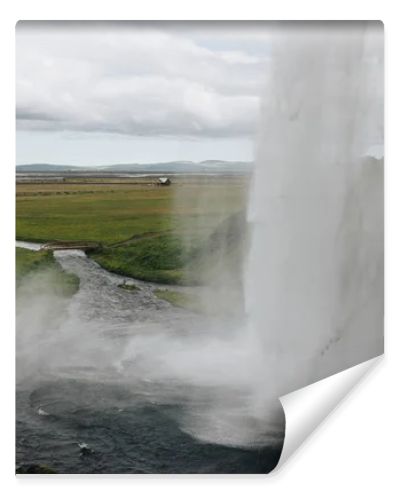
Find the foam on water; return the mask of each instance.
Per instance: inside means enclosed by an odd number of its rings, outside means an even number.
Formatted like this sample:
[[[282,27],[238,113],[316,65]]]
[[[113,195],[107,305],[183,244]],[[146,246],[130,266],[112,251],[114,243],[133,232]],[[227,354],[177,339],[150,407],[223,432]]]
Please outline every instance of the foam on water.
[[[41,244],[31,242],[21,241],[16,241],[15,246],[18,248],[22,248],[34,251],[39,251],[41,248]]]

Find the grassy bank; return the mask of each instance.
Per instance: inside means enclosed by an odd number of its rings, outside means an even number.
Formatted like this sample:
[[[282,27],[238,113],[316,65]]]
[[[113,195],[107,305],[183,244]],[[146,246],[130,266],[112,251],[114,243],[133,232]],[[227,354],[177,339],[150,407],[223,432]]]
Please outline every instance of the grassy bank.
[[[54,293],[67,296],[73,295],[79,289],[79,278],[73,274],[64,272],[60,265],[54,259],[52,252],[44,251],[39,251],[37,252],[21,248],[16,248],[16,277],[17,289],[25,277],[43,271],[50,272],[52,275],[54,287],[53,288]]]
[[[239,279],[246,236],[244,229],[245,222],[243,212],[229,217],[219,224],[212,233],[202,238],[197,235],[170,234],[140,239],[132,243],[114,247],[102,247],[94,251],[90,252],[90,256],[104,268],[117,274],[143,280],[166,284],[195,285],[202,285],[219,280],[225,282]]]
[[[42,242],[57,241],[73,242],[82,240],[99,243],[102,247],[90,253],[91,257],[106,269],[119,274],[149,281],[170,284],[196,284],[203,283],[207,274],[213,273],[214,263],[224,260],[227,254],[237,254],[237,239],[227,247],[224,230],[225,221],[235,213],[245,207],[246,202],[248,178],[205,178],[193,180],[174,180],[172,186],[164,187],[144,184],[127,184],[101,183],[97,185],[52,183],[17,184],[17,214],[16,229],[17,239]],[[221,238],[214,237],[219,230]]]
[[[177,307],[184,308],[196,312],[204,312],[199,302],[198,297],[192,294],[185,292],[157,289],[154,293],[158,298],[166,301]]]
[[[104,268],[115,273],[143,280],[169,284],[180,283],[184,281],[184,267],[188,257],[183,250],[180,239],[175,236],[158,236],[160,237],[139,240],[132,244],[115,247],[102,248],[96,251],[90,252],[90,256]]]

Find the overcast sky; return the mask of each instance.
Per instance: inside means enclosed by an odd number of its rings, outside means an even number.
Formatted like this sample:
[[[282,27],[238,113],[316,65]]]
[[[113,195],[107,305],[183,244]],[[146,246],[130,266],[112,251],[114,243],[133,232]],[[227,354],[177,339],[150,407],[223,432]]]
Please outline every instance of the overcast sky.
[[[58,23],[20,22],[17,26],[17,62],[16,81],[17,103],[17,164],[41,162],[83,165],[96,165],[126,162],[154,162],[174,160],[253,160],[254,132],[257,124],[261,93],[265,83],[269,61],[269,45],[265,25],[258,23],[191,23],[187,24],[165,23]]]

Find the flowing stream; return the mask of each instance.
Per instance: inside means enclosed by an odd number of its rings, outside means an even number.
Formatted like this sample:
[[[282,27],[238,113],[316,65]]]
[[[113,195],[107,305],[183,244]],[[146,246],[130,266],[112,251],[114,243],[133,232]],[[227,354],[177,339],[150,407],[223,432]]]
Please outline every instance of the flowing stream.
[[[52,277],[44,272],[28,277],[17,292],[17,462],[23,467],[30,463],[46,464],[61,472],[264,472],[272,468],[278,459],[283,435],[283,416],[276,402],[262,405],[254,396],[253,385],[258,372],[246,369],[253,353],[238,341],[239,327],[236,321],[209,318],[171,305],[155,296],[153,292],[159,285],[123,278],[106,271],[79,250],[53,252],[64,271],[77,275],[80,280],[79,291],[70,299],[50,295]],[[137,290],[127,291],[117,286],[124,282],[136,285]]]

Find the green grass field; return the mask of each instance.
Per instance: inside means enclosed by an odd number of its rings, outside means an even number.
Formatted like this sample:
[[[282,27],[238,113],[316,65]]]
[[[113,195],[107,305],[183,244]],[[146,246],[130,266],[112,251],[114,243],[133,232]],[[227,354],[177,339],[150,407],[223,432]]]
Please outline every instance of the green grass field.
[[[43,270],[49,271],[52,275],[52,289],[55,293],[67,296],[72,295],[79,289],[79,278],[72,274],[64,272],[59,264],[54,259],[52,252],[46,251],[39,251],[37,252],[21,248],[16,248],[16,277],[17,289],[27,275],[32,275]]]
[[[233,214],[245,208],[247,193],[248,179],[243,177],[182,179],[165,188],[149,184],[107,183],[90,184],[85,182],[68,184],[60,183],[45,183],[17,184],[16,219],[16,239],[41,242],[58,241],[83,241],[100,243],[102,247],[89,255],[103,267],[120,274],[154,282],[190,284],[198,282],[202,271],[199,256],[199,249],[204,248],[215,230]]]

